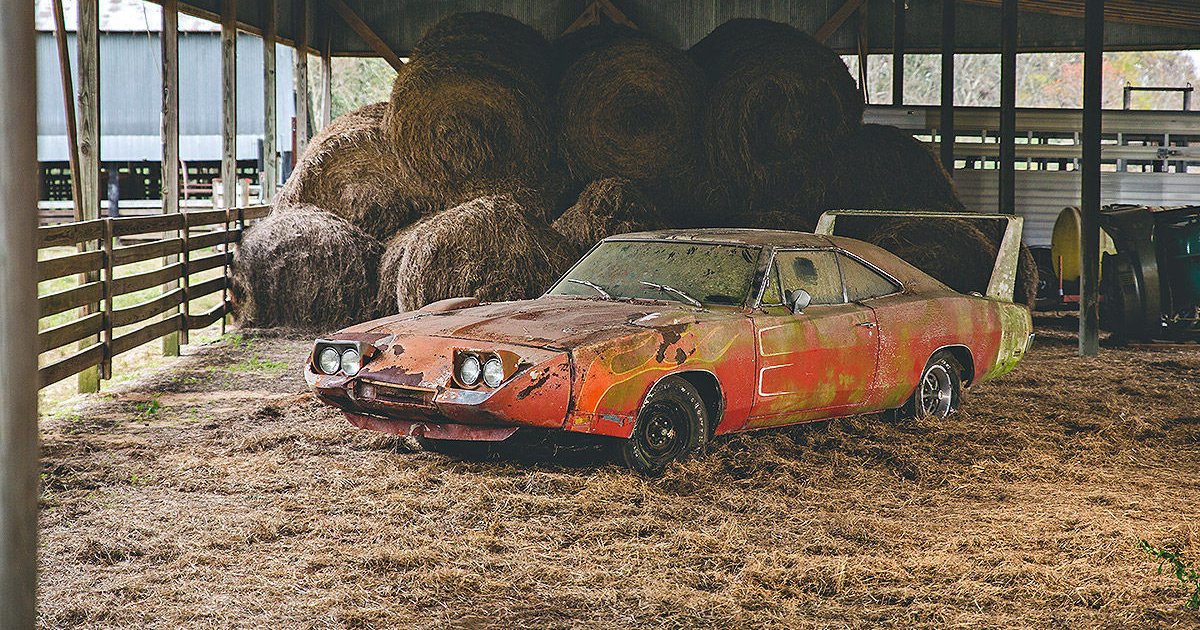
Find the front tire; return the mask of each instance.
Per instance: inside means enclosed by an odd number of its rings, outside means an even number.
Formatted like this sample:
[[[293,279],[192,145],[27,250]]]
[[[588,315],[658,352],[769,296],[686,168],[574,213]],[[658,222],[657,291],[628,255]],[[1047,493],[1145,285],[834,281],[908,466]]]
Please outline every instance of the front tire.
[[[939,351],[932,356],[926,366],[906,410],[909,416],[918,419],[944,419],[959,409],[962,398],[962,366],[949,352]]]
[[[655,385],[646,398],[638,414],[631,437],[623,445],[622,453],[627,466],[638,473],[648,476],[660,476],[670,463],[702,454],[707,448],[709,437],[707,407],[698,392],[687,380],[679,377],[666,377]]]

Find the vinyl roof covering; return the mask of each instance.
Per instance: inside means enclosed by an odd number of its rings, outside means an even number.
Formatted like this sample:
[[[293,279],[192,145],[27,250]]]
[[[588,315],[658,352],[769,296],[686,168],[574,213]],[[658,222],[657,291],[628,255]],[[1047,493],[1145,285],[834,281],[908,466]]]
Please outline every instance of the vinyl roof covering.
[[[842,0],[610,0],[641,29],[686,49],[724,21],[737,17],[758,17],[787,22],[812,34],[846,3]],[[463,11],[489,11],[509,15],[528,23],[550,38],[559,35],[585,10],[590,0],[343,0],[395,52],[404,57],[426,28],[448,14]],[[1106,50],[1200,49],[1200,0],[1106,0]],[[1083,44],[1083,0],[1020,0],[1019,47],[1022,51],[1081,51]],[[964,52],[999,52],[1000,0],[959,0],[957,10],[957,50]],[[334,11],[327,0],[307,0],[311,3],[310,44],[316,51],[328,47],[332,55],[375,56],[371,48]],[[293,44],[300,25],[302,0],[237,0],[238,20],[246,30],[260,33],[270,6],[276,5],[279,36]],[[941,0],[907,0],[907,52],[940,52]],[[894,0],[867,0],[867,39],[870,52],[891,52]],[[844,53],[855,50],[857,14],[833,34],[828,43]],[[222,0],[180,0],[183,12],[214,20],[218,17]]]

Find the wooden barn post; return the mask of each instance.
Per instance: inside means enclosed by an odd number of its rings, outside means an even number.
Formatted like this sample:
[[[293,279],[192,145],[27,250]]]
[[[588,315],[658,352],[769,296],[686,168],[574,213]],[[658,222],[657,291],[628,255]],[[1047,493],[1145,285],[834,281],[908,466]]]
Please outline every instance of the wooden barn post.
[[[162,154],[161,171],[161,194],[164,214],[175,214],[180,212],[179,202],[180,162],[179,156],[178,17],[177,0],[162,0],[161,63],[162,96],[161,131]],[[165,336],[162,343],[164,356],[179,356],[181,339],[186,340],[187,324],[184,316],[179,330]],[[171,292],[181,285],[177,279],[165,284],[164,291]],[[167,265],[179,264],[179,255],[167,256],[165,261]],[[164,312],[164,317],[172,317],[181,310],[177,307]],[[186,302],[183,307],[186,312]]]
[[[309,39],[310,9],[310,0],[299,0],[300,10],[295,12],[299,15],[299,22],[297,26],[299,34],[296,38],[294,65],[295,113],[295,134],[293,162],[298,165],[307,148],[309,137],[308,55]]]
[[[0,2],[0,50],[7,51],[0,69],[0,347],[12,349],[26,347],[37,338],[36,252],[35,248],[37,216],[36,95],[29,87],[36,84],[34,8],[33,2]],[[37,500],[38,490],[37,383],[37,354],[29,352],[16,351],[5,353],[4,369],[0,371],[0,628],[22,630],[35,628],[36,619]]]
[[[1104,0],[1085,0],[1085,41],[1083,89],[1083,120],[1082,131],[1080,248],[1081,259],[1079,326],[1079,355],[1092,356],[1099,352],[1099,282],[1100,236],[1099,218],[1101,207],[1101,155],[1104,15]]]
[[[941,62],[940,135],[940,158],[943,166],[953,179],[954,173],[954,147],[956,136],[954,120],[954,61],[956,45],[955,40],[956,21],[955,16],[955,8],[956,0],[942,0]]]
[[[264,112],[263,155],[264,165],[261,197],[265,203],[274,199],[278,174],[277,119],[276,99],[277,83],[276,61],[277,17],[276,0],[265,1],[266,21],[263,33],[264,87]]]
[[[79,0],[77,7],[77,43],[79,66],[78,97],[80,170],[80,199],[79,218],[86,221],[99,218],[99,174],[101,153],[100,98],[99,6],[97,0]],[[81,371],[78,376],[78,390],[82,393],[99,392],[101,371],[99,366],[93,366]],[[81,349],[101,342],[99,336],[85,338],[80,343]],[[99,280],[98,274],[91,272],[84,275],[84,280],[90,282]],[[100,312],[100,304],[86,306],[85,313]],[[90,248],[96,248],[95,243],[86,245]]]
[[[237,0],[222,0],[221,32],[222,120],[222,207],[226,212],[226,221],[223,228],[228,231],[230,212],[237,204],[238,179],[237,172],[237,70],[236,54],[238,34],[237,29]],[[229,263],[227,254],[223,270],[227,285],[222,288],[221,297],[225,310],[221,319],[221,334],[225,333],[228,310],[229,292],[228,287]],[[228,254],[230,248],[228,242],[221,246],[222,252]]]

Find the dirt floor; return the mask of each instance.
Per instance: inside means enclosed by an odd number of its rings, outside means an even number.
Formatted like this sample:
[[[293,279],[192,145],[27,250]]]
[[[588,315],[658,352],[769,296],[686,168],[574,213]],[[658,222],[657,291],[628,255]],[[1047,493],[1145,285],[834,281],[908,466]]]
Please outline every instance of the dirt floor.
[[[547,446],[512,447],[499,459],[471,463],[420,451],[405,441],[357,430],[305,393],[300,367],[309,344],[306,336],[235,336],[199,349],[164,373],[123,384],[111,393],[73,401],[42,418],[43,455],[41,619],[45,627],[763,627],[1198,627],[1200,612],[1184,609],[1184,590],[1134,545],[1139,538],[1180,549],[1194,566],[1200,559],[1200,351],[1103,350],[1098,358],[1078,359],[1068,334],[1051,332],[1011,376],[973,391],[961,413],[939,424],[859,417],[718,440],[707,458],[675,467],[659,480],[642,479],[613,464],[603,448],[552,452]]]

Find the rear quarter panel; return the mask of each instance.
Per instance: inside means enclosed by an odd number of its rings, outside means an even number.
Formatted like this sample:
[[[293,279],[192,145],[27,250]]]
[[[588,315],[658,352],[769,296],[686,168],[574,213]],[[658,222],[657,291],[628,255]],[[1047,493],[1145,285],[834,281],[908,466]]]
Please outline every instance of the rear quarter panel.
[[[901,406],[911,395],[929,358],[940,349],[953,346],[965,347],[969,351],[973,364],[970,381],[974,383],[996,375],[995,367],[1002,342],[1015,337],[1024,326],[1015,325],[1018,312],[1002,308],[1009,305],[1029,315],[1023,308],[979,297],[947,292],[933,295],[905,293],[867,302],[875,311],[879,326],[879,364],[874,389],[875,407],[885,409]],[[1012,320],[1009,333],[1005,333],[1005,318]]]

